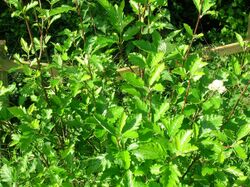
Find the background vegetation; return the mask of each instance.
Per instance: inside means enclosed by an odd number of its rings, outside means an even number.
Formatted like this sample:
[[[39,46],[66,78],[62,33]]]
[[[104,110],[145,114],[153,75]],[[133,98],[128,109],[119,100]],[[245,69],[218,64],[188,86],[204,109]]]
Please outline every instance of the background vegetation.
[[[0,39],[5,39],[7,43],[5,50],[8,58],[15,59],[19,66],[9,71],[8,85],[0,81],[0,131],[1,135],[0,154],[0,186],[154,186],[250,186],[250,167],[249,163],[250,145],[250,107],[249,96],[250,88],[249,53],[219,58],[215,53],[209,62],[204,61],[202,47],[238,41],[244,51],[248,45],[242,39],[246,37],[249,6],[246,0],[195,0],[191,1],[139,0],[122,1],[102,0],[63,0],[33,1],[6,0],[0,2]],[[131,71],[120,75],[117,70],[122,67],[128,67]],[[141,70],[133,70],[136,65]]]

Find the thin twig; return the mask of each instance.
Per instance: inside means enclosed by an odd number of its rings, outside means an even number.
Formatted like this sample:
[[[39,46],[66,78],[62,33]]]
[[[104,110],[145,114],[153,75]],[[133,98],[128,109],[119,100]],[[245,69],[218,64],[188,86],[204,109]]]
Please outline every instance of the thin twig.
[[[236,102],[229,114],[227,118],[227,120],[228,122],[230,118],[231,118],[235,111],[238,105],[244,94],[247,90],[247,89],[250,84],[250,79],[247,84],[245,86],[239,97]]]
[[[184,64],[186,62],[188,57],[190,53],[191,48],[195,38],[195,34],[197,33],[198,27],[199,24],[202,16],[201,17],[202,10],[203,0],[201,0],[200,5],[201,5],[200,10],[199,10],[197,19],[195,27],[191,41],[189,45],[186,53],[183,60]],[[191,84],[191,80],[189,79],[188,81],[188,85],[186,89],[186,92],[183,105],[182,108],[182,114],[184,110],[187,102],[187,97],[188,97]]]

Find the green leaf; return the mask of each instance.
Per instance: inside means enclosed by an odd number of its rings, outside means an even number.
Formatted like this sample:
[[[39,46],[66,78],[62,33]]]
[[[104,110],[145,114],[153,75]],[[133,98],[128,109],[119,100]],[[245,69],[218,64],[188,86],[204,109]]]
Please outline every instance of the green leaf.
[[[242,125],[237,133],[237,141],[238,141],[243,138],[249,134],[250,134],[250,123],[248,124]]]
[[[223,170],[234,175],[237,177],[241,177],[245,175],[244,174],[241,170],[234,166],[231,166]]]
[[[116,156],[118,160],[118,163],[120,167],[126,169],[126,170],[130,168],[131,158],[129,152],[126,150],[124,151],[119,152]]]
[[[194,5],[195,3],[196,8],[198,11],[199,13],[201,9],[201,4],[200,0],[193,0]]]
[[[154,175],[160,175],[158,174],[162,173],[161,169],[163,166],[159,164],[155,164],[150,167],[150,172]]]
[[[146,60],[144,56],[138,53],[130,53],[128,56],[129,61],[134,65],[136,65],[140,67],[141,68],[145,68],[146,64]]]
[[[5,1],[11,5],[13,5],[16,9],[20,9],[21,7],[21,2],[18,0],[7,0]]]
[[[167,166],[164,173],[160,179],[160,181],[162,184],[162,186],[167,187],[174,187],[179,186],[180,182],[179,178],[181,177],[181,174],[179,170],[177,165],[170,162]]]
[[[187,153],[192,152],[198,149],[197,147],[192,145],[189,143],[193,134],[193,131],[191,130],[183,130],[181,131],[176,135],[174,139],[172,147],[174,145],[176,146],[172,149],[177,151],[173,151],[177,156],[179,155],[183,155]]]
[[[192,60],[192,65],[190,67],[190,74],[191,78],[195,81],[199,80],[205,73],[204,73],[202,68],[207,65],[207,63],[202,61],[202,59],[197,56]]]
[[[8,183],[12,183],[13,181],[13,169],[5,164],[4,164],[1,169],[0,171],[1,181]]]
[[[203,1],[202,10],[202,15],[203,15],[207,14],[209,9],[216,4],[216,1],[214,0],[205,0]]]
[[[157,159],[161,159],[165,157],[166,155],[166,150],[158,143],[150,142],[148,143],[140,144],[138,149],[134,150],[133,152],[137,159],[141,160],[152,159],[152,160]]]
[[[133,119],[126,123],[126,124],[123,129],[122,136],[124,138],[134,138],[138,136],[138,133],[136,132],[140,125],[141,125],[142,119],[142,114],[139,114],[135,115],[135,118],[131,118]]]
[[[60,14],[69,12],[70,11],[75,11],[75,8],[67,5],[63,5],[60,7],[58,7],[51,9],[49,13],[50,17],[52,17],[52,16]]]
[[[205,128],[211,129],[215,130],[220,128],[219,127],[223,124],[223,116],[219,115],[211,114],[213,115],[204,115],[201,121],[202,127]]]
[[[163,70],[164,70],[165,66],[163,63],[162,64],[158,64],[154,69],[152,73],[150,75],[149,82],[149,86],[151,86],[156,82],[154,81],[158,81]]]
[[[164,116],[166,112],[170,107],[170,104],[168,100],[165,100],[161,105],[160,107],[155,110],[154,118],[154,122],[157,122],[160,118]]]
[[[157,50],[150,42],[143,40],[136,40],[138,41],[133,41],[133,44],[138,47],[138,48],[142,50],[150,53],[153,52],[157,52]]]
[[[173,82],[172,76],[171,75],[169,71],[168,70],[164,70],[162,74],[162,79],[165,80],[172,82]]]
[[[167,129],[168,135],[172,138],[176,135],[181,127],[182,124],[184,119],[184,115],[179,115],[175,116],[172,120],[168,119],[166,119],[162,120],[163,123]]]
[[[16,117],[20,119],[25,118],[27,114],[26,115],[26,111],[25,108],[17,107],[9,107],[8,109],[11,114]]]
[[[187,75],[187,73],[185,69],[186,68],[180,67],[176,68],[171,72],[173,73],[181,76],[183,80],[184,79],[185,79]]]
[[[193,31],[189,25],[185,23],[183,24],[186,31],[190,36],[193,36]]]
[[[119,133],[122,133],[122,131],[126,123],[127,117],[128,117],[125,112],[123,112],[121,117],[118,123]]]
[[[106,122],[104,118],[103,120],[104,117],[98,114],[94,115],[93,116],[94,120],[104,129],[111,134],[114,135],[116,134],[115,131],[114,127],[113,127]]]
[[[124,80],[129,84],[135,87],[139,88],[143,88],[144,84],[144,81],[134,73],[130,72],[125,72],[127,73],[124,73],[121,75]]]
[[[235,32],[235,33],[237,40],[241,47],[244,47],[244,41],[241,35]]]
[[[20,41],[21,43],[22,49],[28,54],[30,50],[28,46],[28,44],[22,37]]]
[[[129,170],[127,170],[125,174],[124,184],[125,182],[124,186],[127,187],[135,187],[134,182],[133,176],[133,172]]]
[[[240,75],[241,73],[241,66],[238,60],[234,61],[234,65],[233,63],[234,67],[234,71],[236,75]]]
[[[234,149],[236,153],[239,157],[240,158],[244,160],[247,159],[247,155],[245,151],[240,145],[236,145],[235,147],[234,145]]]
[[[133,39],[134,36],[140,31],[140,27],[136,25],[137,26],[132,26],[127,29],[123,34],[123,40],[126,41]]]
[[[26,12],[31,9],[37,6],[38,4],[38,2],[36,1],[33,2],[29,3],[28,2],[27,6],[24,7],[24,8]]]
[[[129,94],[133,96],[139,97],[140,99],[141,95],[140,92],[135,88],[129,85],[124,84],[124,86],[123,84],[121,88],[123,93],[125,93]]]
[[[202,176],[211,175],[216,171],[216,169],[212,167],[207,166],[203,166],[205,167],[202,167]]]

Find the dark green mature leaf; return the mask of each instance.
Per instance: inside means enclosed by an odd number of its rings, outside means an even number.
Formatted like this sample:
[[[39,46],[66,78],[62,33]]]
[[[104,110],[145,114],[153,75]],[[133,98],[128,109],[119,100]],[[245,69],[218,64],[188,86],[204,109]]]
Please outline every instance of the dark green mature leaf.
[[[134,36],[140,31],[140,27],[136,25],[135,26],[129,27],[123,34],[123,40],[126,41],[133,39]]]
[[[143,40],[139,40],[137,41],[133,41],[133,44],[138,47],[138,48],[142,50],[150,53],[151,52],[157,52],[157,49],[148,41]]]
[[[122,78],[129,84],[135,87],[139,88],[143,88],[144,84],[144,81],[134,73],[130,72],[127,72],[122,74]]]

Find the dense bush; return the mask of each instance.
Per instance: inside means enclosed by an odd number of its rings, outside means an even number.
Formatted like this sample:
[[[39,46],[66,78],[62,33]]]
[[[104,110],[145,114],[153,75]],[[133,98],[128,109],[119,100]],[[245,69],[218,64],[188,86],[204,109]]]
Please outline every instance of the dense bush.
[[[30,1],[6,0],[5,6],[0,23],[13,25],[13,35],[6,34],[8,49],[7,54],[15,59],[19,66],[12,70],[8,85],[0,84],[0,115],[1,145],[0,182],[1,186],[149,186],[248,186],[250,182],[249,148],[250,120],[249,86],[250,82],[249,61],[249,54],[221,57],[216,56],[207,63],[203,60],[198,42],[203,42],[204,37],[199,28],[203,18],[216,15],[220,21],[226,18],[213,0],[194,0],[195,22],[182,23],[183,29],[175,29],[181,25],[173,20],[174,9],[169,8],[166,0],[141,0],[119,1],[99,0],[95,1],[83,0],[67,1],[53,0],[44,2],[38,1]],[[239,26],[234,27],[237,33],[224,29],[223,39],[236,38],[243,49],[247,47],[242,38],[245,30],[241,32],[237,29],[246,24],[246,19],[238,24],[230,15],[229,22]],[[215,37],[216,32],[208,32],[206,36],[211,38]],[[130,71],[122,73],[120,67],[127,67]],[[233,1],[241,7],[244,1]],[[243,10],[241,15],[247,16]],[[178,7],[175,2],[172,7]]]

